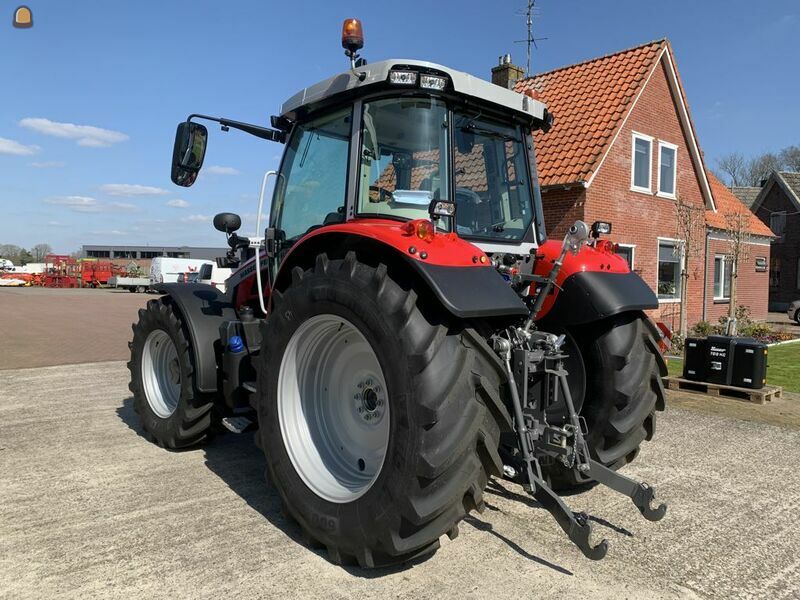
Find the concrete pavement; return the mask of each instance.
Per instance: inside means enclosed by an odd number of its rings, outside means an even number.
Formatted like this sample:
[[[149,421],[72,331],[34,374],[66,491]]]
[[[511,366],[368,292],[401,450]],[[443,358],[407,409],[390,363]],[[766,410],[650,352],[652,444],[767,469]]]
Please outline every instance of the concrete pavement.
[[[302,544],[298,528],[281,517],[277,495],[263,480],[264,461],[250,434],[222,436],[203,449],[169,453],[142,438],[127,389],[128,373],[122,362],[115,362],[0,371],[0,597],[5,598],[319,598],[387,597],[408,598],[596,597],[601,598],[795,598],[800,596],[800,544],[796,517],[800,508],[800,431],[674,409],[659,417],[658,434],[626,473],[653,483],[670,506],[664,521],[653,524],[642,519],[629,501],[601,488],[567,498],[572,507],[595,515],[596,538],[607,537],[612,547],[602,562],[589,562],[570,544],[548,514],[522,495],[520,487],[504,482],[491,484],[487,510],[462,522],[460,535],[425,562],[387,571],[364,571],[336,566]]]

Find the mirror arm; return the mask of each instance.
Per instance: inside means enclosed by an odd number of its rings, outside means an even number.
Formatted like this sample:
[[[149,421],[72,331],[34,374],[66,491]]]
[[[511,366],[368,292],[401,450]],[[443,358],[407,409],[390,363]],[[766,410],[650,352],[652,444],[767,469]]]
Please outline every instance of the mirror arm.
[[[199,114],[191,114],[186,121],[190,121],[194,118],[208,120],[219,123],[225,132],[229,128],[237,129],[263,139],[280,143],[284,143],[286,139],[285,132],[242,122]]]

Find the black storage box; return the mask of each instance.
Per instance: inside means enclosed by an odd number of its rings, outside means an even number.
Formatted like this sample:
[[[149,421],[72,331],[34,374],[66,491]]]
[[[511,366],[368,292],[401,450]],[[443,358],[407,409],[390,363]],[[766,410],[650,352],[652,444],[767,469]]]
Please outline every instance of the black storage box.
[[[731,376],[731,385],[744,388],[761,389],[766,383],[767,361],[767,345],[750,338],[739,338],[734,340],[732,359],[732,364],[730,368]]]
[[[706,338],[687,338],[685,343],[684,354],[684,364],[683,377],[688,380],[705,381],[707,370],[707,352],[708,344]]]
[[[708,336],[707,343],[706,382],[724,385],[731,385],[731,361],[734,338],[727,336]]]
[[[724,336],[709,336],[707,340],[705,382],[754,389],[760,389],[766,384],[767,358],[767,349],[766,345],[752,338],[739,338]]]

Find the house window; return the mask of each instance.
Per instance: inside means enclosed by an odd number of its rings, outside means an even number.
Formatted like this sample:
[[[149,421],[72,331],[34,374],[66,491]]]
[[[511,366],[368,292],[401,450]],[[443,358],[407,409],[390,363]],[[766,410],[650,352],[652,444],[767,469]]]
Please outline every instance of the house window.
[[[659,147],[658,195],[671,198],[675,198],[676,192],[676,184],[677,146],[660,140]]]
[[[632,181],[631,186],[632,190],[649,193],[651,192],[651,168],[652,138],[638,133],[634,133],[632,139]]]
[[[781,211],[770,214],[770,228],[777,238],[776,242],[782,242],[786,223],[786,211]]]
[[[800,256],[797,260],[797,273],[796,282],[796,286],[800,291]]]
[[[659,241],[658,264],[658,274],[657,293],[660,301],[675,301],[680,299],[682,253],[678,242],[673,240],[664,240]]]
[[[755,262],[755,272],[767,272],[767,257],[756,257]]]
[[[775,288],[779,287],[780,283],[781,267],[781,262],[779,257],[774,256],[770,258],[769,285],[770,287]]]
[[[618,248],[616,253],[625,259],[628,264],[630,270],[634,270],[634,262],[635,246],[630,244],[618,244]]]
[[[714,300],[730,300],[731,276],[731,265],[724,255],[716,255],[714,261]]]

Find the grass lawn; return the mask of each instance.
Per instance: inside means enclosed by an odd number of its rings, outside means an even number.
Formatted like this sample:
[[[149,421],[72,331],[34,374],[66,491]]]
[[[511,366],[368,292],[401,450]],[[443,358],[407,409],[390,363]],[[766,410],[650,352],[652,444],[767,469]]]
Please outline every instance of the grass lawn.
[[[768,348],[768,361],[767,380],[768,384],[782,386],[786,391],[800,392],[800,342],[796,342]],[[683,364],[682,359],[668,359],[669,376],[682,376]]]

